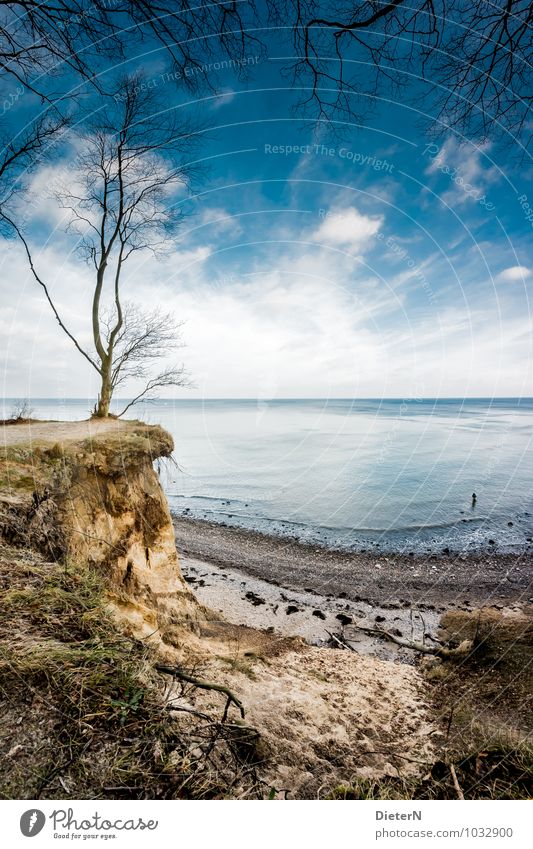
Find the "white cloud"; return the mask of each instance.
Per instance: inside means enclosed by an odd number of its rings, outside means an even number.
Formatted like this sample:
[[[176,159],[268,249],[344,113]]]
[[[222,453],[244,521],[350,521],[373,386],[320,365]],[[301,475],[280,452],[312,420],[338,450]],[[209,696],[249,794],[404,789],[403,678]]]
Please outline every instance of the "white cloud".
[[[176,314],[186,319],[185,334],[187,345],[185,356],[201,395],[215,397],[275,397],[350,394],[356,392],[362,373],[377,380],[386,370],[380,337],[364,326],[365,313],[358,299],[348,290],[327,277],[325,266],[317,259],[312,277],[300,272],[291,264],[278,271],[266,271],[239,278],[230,286],[199,285],[186,291],[173,291],[170,304]]]
[[[449,138],[440,148],[436,145],[428,146],[426,155],[430,157],[430,161],[425,171],[426,175],[442,174],[450,180],[450,186],[441,196],[442,200],[451,205],[456,205],[468,202],[479,202],[483,199],[488,204],[492,203],[489,194],[490,186],[500,179],[501,173],[497,167],[491,163],[489,152],[492,145],[488,142],[477,145],[461,142],[454,138]]]
[[[204,263],[211,254],[212,250],[210,246],[201,245],[191,249],[176,250],[167,256],[167,263],[171,263],[173,267],[181,270],[185,270]]]
[[[383,223],[383,216],[369,216],[362,214],[354,207],[349,207],[342,209],[334,209],[326,213],[322,222],[313,235],[313,239],[319,243],[333,245],[360,252],[365,250],[372,244],[373,238],[380,229]]]
[[[233,215],[225,209],[217,207],[208,207],[201,210],[199,217],[200,224],[192,227],[193,230],[204,228],[208,238],[222,234],[229,234],[235,238],[242,232],[242,228],[239,217]]]
[[[211,101],[211,107],[213,110],[217,110],[233,101],[237,93],[231,88],[220,90],[217,94]]]
[[[54,194],[68,186],[73,193],[79,186],[74,184],[74,177],[66,165],[58,164],[56,165],[45,165],[36,170],[30,177],[26,194],[20,198],[20,206],[19,213],[26,223],[32,223],[37,222],[44,223],[51,229],[64,229],[72,216],[71,211],[60,206]]]
[[[452,282],[445,302],[430,303],[423,293],[416,297],[416,286],[393,262],[388,280],[338,247],[301,245],[298,238],[292,246],[275,244],[263,255],[255,254],[230,262],[205,245],[177,251],[158,264],[149,254],[133,261],[124,282],[128,299],[151,307],[159,304],[184,322],[185,349],[180,354],[198,387],[178,394],[193,397],[269,397],[461,395],[519,394],[526,391],[530,358],[529,316],[515,289],[500,288],[496,299],[489,283],[482,284],[487,297],[465,302],[459,281]],[[95,391],[95,375],[60,332],[41,291],[30,276],[21,250],[2,250],[5,306],[0,314],[0,337],[3,343],[0,358],[5,395],[88,397]],[[39,269],[48,281],[70,328],[90,345],[89,306],[93,272],[58,249],[38,253]],[[439,280],[434,256],[420,262],[436,286]]]
[[[503,271],[498,274],[497,279],[504,282],[524,281],[533,274],[532,270],[524,266],[514,266],[503,270]]]

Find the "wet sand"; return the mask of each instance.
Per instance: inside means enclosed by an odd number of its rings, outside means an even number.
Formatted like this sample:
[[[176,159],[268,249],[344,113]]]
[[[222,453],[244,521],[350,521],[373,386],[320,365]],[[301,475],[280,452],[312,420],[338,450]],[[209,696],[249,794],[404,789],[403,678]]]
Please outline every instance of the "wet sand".
[[[248,531],[222,526],[216,523],[174,516],[177,549],[181,555],[223,567],[234,568],[250,576],[296,591],[307,591],[324,596],[338,597],[341,593],[354,602],[364,601],[374,605],[398,604],[427,609],[434,607],[495,605],[526,601],[533,596],[533,558],[530,552],[516,555],[485,552],[477,554],[449,553],[420,555],[383,552],[341,552]]]
[[[303,637],[310,645],[340,647],[334,640],[339,638],[361,654],[369,654],[385,660],[412,661],[412,653],[378,636],[367,633],[362,628],[385,628],[406,639],[423,642],[436,635],[441,610],[423,611],[398,605],[382,607],[363,602],[354,603],[342,597],[321,596],[315,593],[293,591],[247,575],[237,570],[188,557],[182,557],[180,562],[182,573],[199,601],[224,620],[232,623],[269,631],[279,635]]]
[[[467,610],[486,605],[509,611],[521,609],[533,595],[533,568],[531,555],[463,554],[419,555],[338,552],[197,520],[174,517],[176,542],[184,577],[200,601],[229,622],[271,630],[288,636],[300,636],[316,646],[331,643],[331,633],[343,637],[358,653],[373,654],[385,659],[409,661],[413,653],[365,632],[361,628],[384,628],[408,640],[423,641],[436,635],[440,615],[451,606]]]

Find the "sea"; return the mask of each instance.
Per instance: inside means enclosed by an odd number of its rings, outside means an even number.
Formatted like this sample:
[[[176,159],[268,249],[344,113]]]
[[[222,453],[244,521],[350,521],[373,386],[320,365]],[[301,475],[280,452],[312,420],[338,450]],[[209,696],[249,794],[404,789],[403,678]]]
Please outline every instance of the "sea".
[[[158,423],[171,432],[175,440],[174,462],[158,462],[157,467],[173,513],[337,549],[424,552],[442,550],[520,552],[533,550],[533,398],[453,399],[429,399],[161,400],[135,408],[135,416],[149,423]],[[34,399],[30,402],[36,418],[71,420],[88,418],[95,399]],[[4,416],[8,416],[15,401],[4,399]]]

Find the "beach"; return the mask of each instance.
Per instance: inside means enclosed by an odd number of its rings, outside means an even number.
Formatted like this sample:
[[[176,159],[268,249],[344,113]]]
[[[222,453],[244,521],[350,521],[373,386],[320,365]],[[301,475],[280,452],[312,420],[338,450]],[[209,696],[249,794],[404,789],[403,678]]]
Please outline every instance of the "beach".
[[[492,607],[503,612],[524,609],[533,597],[533,562],[530,554],[468,553],[414,554],[337,551],[204,521],[174,516],[173,521],[182,571],[191,588],[201,602],[230,622],[272,630],[286,635],[299,636],[314,644],[324,644],[331,640],[331,633],[339,634],[362,653],[370,652],[385,658],[406,656],[406,650],[360,630],[375,627],[391,629],[404,638],[418,640],[436,635],[440,616],[448,609],[455,608],[468,611],[482,607]]]

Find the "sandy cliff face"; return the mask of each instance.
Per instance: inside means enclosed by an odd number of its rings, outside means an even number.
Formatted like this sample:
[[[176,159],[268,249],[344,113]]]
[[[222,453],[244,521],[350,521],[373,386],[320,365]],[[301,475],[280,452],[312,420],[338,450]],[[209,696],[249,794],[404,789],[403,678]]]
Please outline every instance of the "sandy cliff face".
[[[170,457],[173,449],[172,437],[160,427],[117,421],[106,423],[39,423],[32,426],[19,425],[6,428],[7,485],[0,496],[0,526],[7,541],[28,544],[45,554],[91,565],[104,573],[110,589],[110,602],[121,619],[126,620],[135,635],[145,637],[155,631],[154,639],[160,639],[166,627],[174,621],[194,626],[199,608],[181,576],[169,509],[153,466],[154,460]]]
[[[297,639],[228,623],[197,603],[181,576],[168,506],[153,465],[156,459],[170,457],[174,443],[163,429],[136,422],[90,422],[78,423],[39,423],[4,427],[5,454],[0,485],[0,537],[12,545],[40,551],[48,560],[89,565],[104,578],[105,596],[125,631],[153,645],[161,656],[210,681],[225,684],[240,696],[246,708],[246,721],[258,731],[268,754],[261,766],[263,783],[275,788],[287,788],[291,796],[311,798],[357,776],[369,778],[417,772],[431,757],[432,741],[419,674],[414,668],[347,652],[312,647]],[[219,711],[220,697],[199,688],[186,693],[174,691],[184,710]]]

